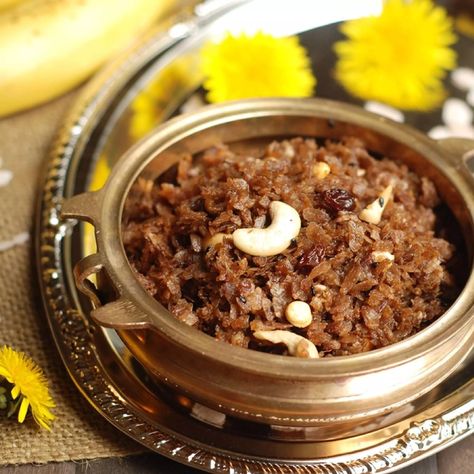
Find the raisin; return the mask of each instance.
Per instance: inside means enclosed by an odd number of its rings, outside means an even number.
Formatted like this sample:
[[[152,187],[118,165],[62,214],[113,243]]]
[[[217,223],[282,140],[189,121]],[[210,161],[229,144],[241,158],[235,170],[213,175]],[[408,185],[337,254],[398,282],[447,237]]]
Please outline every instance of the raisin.
[[[191,198],[189,204],[190,209],[196,212],[200,212],[205,211],[205,207],[204,205],[205,203],[203,198],[199,196],[198,196]]]
[[[325,248],[320,245],[315,245],[313,248],[303,254],[298,261],[297,268],[300,272],[305,273],[309,273],[312,269],[314,267],[320,263],[324,257],[325,253]]]
[[[200,302],[199,293],[199,284],[198,280],[194,279],[190,279],[185,282],[182,286],[182,295],[187,301],[191,303],[196,304]]]
[[[343,189],[338,188],[334,188],[329,190],[324,191],[321,196],[323,206],[328,210],[334,212],[343,211],[352,211],[355,207],[355,200],[353,196],[347,191]]]

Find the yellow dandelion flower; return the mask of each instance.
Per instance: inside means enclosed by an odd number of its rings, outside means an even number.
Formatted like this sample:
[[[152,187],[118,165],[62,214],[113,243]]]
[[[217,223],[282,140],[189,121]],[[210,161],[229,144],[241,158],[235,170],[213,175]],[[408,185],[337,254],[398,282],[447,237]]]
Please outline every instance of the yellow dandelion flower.
[[[311,65],[305,49],[300,45],[297,37],[276,38],[268,34],[260,32],[251,37],[242,33],[236,37],[228,34],[219,43],[209,43],[204,46],[201,52],[202,68],[205,79],[204,86],[208,92],[207,97],[208,101],[213,103],[246,98],[287,96],[285,97],[304,97],[311,96],[316,84],[316,80],[311,71]]]
[[[376,100],[402,109],[429,110],[439,105],[446,94],[442,81],[448,71],[456,66],[456,54],[450,46],[456,41],[452,22],[443,8],[434,5],[431,0],[386,0],[380,15],[353,20],[344,23],[341,30],[349,39],[336,43],[335,48],[338,58],[335,76],[350,93],[365,100]]]
[[[31,412],[36,422],[41,426],[49,430],[50,428],[49,423],[54,419],[54,415],[50,411],[55,405],[49,393],[47,385],[47,381],[41,369],[37,366],[35,362],[22,352],[15,351],[9,347],[5,346],[0,348],[0,376],[6,379],[13,387],[11,390],[11,396],[13,400],[19,400],[20,404],[18,414],[18,420],[21,424],[25,418],[29,408],[31,407]]]

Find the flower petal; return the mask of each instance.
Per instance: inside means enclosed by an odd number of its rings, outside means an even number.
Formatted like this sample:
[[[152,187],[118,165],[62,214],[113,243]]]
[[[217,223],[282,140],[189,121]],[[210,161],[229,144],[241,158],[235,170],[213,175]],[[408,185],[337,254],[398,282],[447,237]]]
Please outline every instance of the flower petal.
[[[18,421],[22,424],[26,416],[29,406],[29,401],[27,398],[23,398],[21,404],[18,414]]]
[[[11,395],[14,400],[18,397],[20,393],[20,389],[18,385],[14,385],[14,386],[11,391]]]

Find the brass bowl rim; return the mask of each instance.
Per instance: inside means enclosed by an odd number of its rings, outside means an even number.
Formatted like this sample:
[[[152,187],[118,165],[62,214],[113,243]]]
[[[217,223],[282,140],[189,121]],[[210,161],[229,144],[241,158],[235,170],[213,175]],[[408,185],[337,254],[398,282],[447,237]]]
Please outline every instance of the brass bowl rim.
[[[446,155],[439,144],[422,133],[406,125],[394,122],[353,105],[322,99],[252,99],[207,106],[198,111],[182,115],[161,125],[125,153],[113,168],[105,186],[99,191],[102,201],[97,227],[101,229],[97,237],[100,253],[107,261],[106,269],[111,273],[112,281],[123,289],[124,295],[149,316],[157,330],[180,345],[202,357],[217,359],[224,364],[252,372],[264,372],[269,376],[304,380],[336,375],[372,373],[405,363],[422,355],[445,341],[446,337],[467,325],[474,315],[473,296],[468,290],[474,283],[474,277],[472,261],[468,280],[454,303],[439,318],[417,333],[401,341],[388,346],[362,353],[314,360],[308,360],[263,353],[238,347],[219,341],[208,335],[179,321],[165,308],[145,291],[134,274],[124,250],[120,228],[124,201],[133,182],[148,164],[167,148],[186,136],[194,134],[226,121],[234,121],[252,117],[284,115],[317,117],[357,124],[389,137],[415,150],[428,160],[453,184],[451,172],[434,164],[430,157],[437,156],[448,162]],[[456,189],[462,196],[470,216],[469,226],[473,232],[474,210],[474,196],[462,194],[456,184]],[[120,239],[108,239],[105,246],[103,236],[104,228],[112,234],[119,233]],[[474,187],[473,177],[466,186]],[[119,212],[114,212],[119,204]]]

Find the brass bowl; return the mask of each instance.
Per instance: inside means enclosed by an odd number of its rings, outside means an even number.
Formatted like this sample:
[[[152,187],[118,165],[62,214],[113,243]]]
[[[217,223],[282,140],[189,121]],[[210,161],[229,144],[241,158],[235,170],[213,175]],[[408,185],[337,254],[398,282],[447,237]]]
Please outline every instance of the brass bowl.
[[[474,240],[474,180],[464,160],[474,143],[467,140],[448,140],[441,144],[410,128],[390,121],[353,106],[317,99],[264,99],[243,101],[208,107],[192,114],[181,116],[164,124],[126,153],[115,166],[106,184],[101,190],[72,197],[63,203],[62,217],[84,219],[94,225],[98,251],[77,262],[75,269],[76,286],[93,302],[92,318],[102,326],[115,328],[132,353],[151,375],[199,403],[233,416],[274,425],[303,426],[341,426],[385,413],[424,394],[451,374],[461,363],[472,348],[474,339],[474,293],[472,267],[472,251]],[[219,142],[237,143],[292,136],[339,138],[343,135],[353,135],[362,138],[370,150],[402,160],[414,171],[434,181],[444,202],[448,205],[460,224],[468,252],[469,278],[462,293],[444,315],[417,334],[390,346],[361,354],[314,360],[306,360],[257,352],[220,342],[178,321],[140,286],[128,262],[121,239],[121,220],[124,201],[132,185],[140,175],[153,179],[174,165],[182,153],[197,153]],[[88,278],[96,274],[96,286]]]

